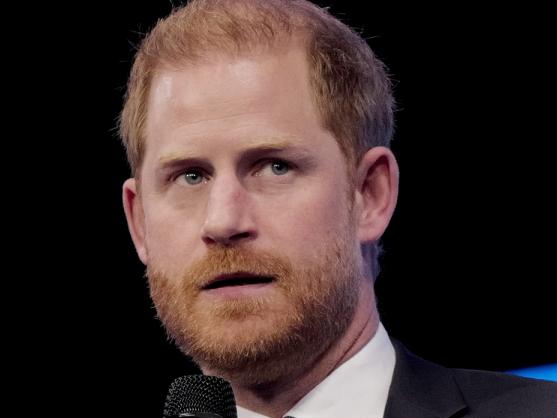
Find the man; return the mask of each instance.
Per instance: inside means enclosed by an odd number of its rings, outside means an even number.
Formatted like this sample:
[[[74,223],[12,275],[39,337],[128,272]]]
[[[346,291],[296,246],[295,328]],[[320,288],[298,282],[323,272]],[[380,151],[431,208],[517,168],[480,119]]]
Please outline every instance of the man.
[[[398,189],[398,166],[389,146],[393,129],[393,99],[385,68],[359,36],[320,8],[301,0],[194,0],[158,24],[143,42],[134,62],[121,121],[121,132],[134,176],[124,183],[123,199],[130,232],[140,259],[146,265],[150,289],[159,317],[178,346],[198,363],[204,373],[224,377],[232,383],[241,417],[457,417],[553,417],[557,409],[555,385],[481,372],[448,370],[416,358],[390,340],[378,317],[373,286],[377,272],[378,243],[394,211]]]

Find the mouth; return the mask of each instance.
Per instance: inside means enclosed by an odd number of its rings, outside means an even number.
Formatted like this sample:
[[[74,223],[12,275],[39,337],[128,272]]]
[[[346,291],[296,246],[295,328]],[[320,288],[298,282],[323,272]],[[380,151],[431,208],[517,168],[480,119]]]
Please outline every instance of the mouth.
[[[201,287],[202,290],[211,290],[224,288],[241,287],[270,284],[275,281],[275,278],[271,276],[266,276],[243,272],[236,272],[238,273],[220,275],[212,279],[206,284]]]

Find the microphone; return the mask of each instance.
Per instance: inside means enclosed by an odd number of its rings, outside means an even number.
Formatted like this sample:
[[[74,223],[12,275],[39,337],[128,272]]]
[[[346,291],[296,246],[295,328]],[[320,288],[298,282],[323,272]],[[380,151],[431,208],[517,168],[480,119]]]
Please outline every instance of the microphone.
[[[180,418],[184,417],[201,418],[237,418],[237,413],[234,395],[231,387],[228,381],[218,377],[201,375],[186,375],[176,379],[171,383],[166,400],[164,408],[164,418]]]

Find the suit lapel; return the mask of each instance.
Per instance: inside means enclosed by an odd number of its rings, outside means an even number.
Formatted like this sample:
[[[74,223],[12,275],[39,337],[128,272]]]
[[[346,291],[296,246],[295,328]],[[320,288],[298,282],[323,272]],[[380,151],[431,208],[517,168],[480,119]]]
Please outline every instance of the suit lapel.
[[[426,361],[409,353],[402,344],[393,339],[396,355],[396,363],[385,412],[384,418],[447,418],[454,417],[459,413],[465,413],[466,405],[459,388],[450,370],[443,367]]]

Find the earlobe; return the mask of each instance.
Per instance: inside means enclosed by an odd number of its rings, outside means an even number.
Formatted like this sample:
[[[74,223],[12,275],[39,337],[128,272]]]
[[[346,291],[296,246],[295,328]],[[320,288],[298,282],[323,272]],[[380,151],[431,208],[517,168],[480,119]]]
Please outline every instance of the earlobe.
[[[123,204],[129,230],[138,255],[143,264],[147,265],[148,258],[145,243],[145,222],[142,202],[138,190],[137,179],[131,178],[124,182],[123,189]]]
[[[374,147],[365,154],[358,167],[357,180],[356,201],[359,207],[358,214],[358,234],[360,243],[377,242],[383,234],[389,223],[396,205],[398,193],[398,165],[392,152],[387,147]]]

